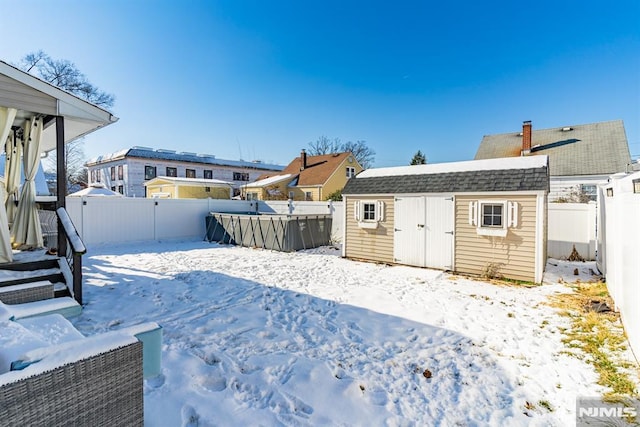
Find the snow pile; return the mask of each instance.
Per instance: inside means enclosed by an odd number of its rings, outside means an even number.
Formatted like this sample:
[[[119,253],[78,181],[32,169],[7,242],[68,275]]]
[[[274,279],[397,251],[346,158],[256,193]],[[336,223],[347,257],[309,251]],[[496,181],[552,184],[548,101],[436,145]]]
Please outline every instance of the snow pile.
[[[325,247],[294,254],[194,242],[146,243],[92,248],[84,263],[86,308],[73,324],[86,336],[151,320],[164,327],[162,375],[145,382],[145,421],[149,426],[178,425],[518,425],[561,426],[574,424],[575,397],[603,393],[591,366],[561,353],[564,348],[558,328],[569,324],[545,303],[550,294],[568,291],[557,273],[552,283],[534,288],[496,285],[453,276],[438,271],[400,266],[386,266],[341,259],[337,249]]]

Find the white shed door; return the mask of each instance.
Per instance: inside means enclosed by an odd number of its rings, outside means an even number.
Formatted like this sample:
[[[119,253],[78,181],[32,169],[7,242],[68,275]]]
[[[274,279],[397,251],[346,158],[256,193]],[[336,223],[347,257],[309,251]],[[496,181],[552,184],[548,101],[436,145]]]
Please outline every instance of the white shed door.
[[[394,210],[395,214],[394,235],[394,257],[395,261],[402,264],[442,269],[453,269],[453,253],[454,209],[453,197],[420,197],[403,197],[395,199]]]
[[[425,233],[425,197],[403,197],[395,199],[394,206],[395,219],[394,222],[394,260],[399,263],[409,265],[424,267],[426,258],[425,257],[426,242]]]

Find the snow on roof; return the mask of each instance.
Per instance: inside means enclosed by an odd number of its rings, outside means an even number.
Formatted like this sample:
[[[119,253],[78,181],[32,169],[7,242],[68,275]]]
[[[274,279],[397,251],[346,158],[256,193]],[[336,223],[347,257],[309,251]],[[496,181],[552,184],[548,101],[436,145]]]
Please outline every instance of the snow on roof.
[[[368,169],[358,174],[355,178],[365,178],[391,176],[416,175],[437,174],[443,173],[473,171],[519,169],[525,169],[545,167],[548,163],[548,156],[526,156],[524,157],[517,157],[467,161],[444,163],[392,167]]]
[[[294,175],[290,174],[285,174],[283,175],[277,175],[257,181],[245,185],[245,187],[259,187],[257,188],[263,187],[277,183],[283,181],[292,177]]]

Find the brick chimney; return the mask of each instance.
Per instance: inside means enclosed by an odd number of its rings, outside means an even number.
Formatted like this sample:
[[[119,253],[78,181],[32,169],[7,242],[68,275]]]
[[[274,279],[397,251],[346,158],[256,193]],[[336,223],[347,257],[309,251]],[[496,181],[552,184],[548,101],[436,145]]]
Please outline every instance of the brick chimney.
[[[300,157],[301,163],[300,169],[301,171],[305,169],[307,165],[307,157],[305,149],[303,149],[302,148]]]
[[[523,121],[522,140],[522,156],[528,155],[531,153],[532,139],[532,126],[531,121]]]

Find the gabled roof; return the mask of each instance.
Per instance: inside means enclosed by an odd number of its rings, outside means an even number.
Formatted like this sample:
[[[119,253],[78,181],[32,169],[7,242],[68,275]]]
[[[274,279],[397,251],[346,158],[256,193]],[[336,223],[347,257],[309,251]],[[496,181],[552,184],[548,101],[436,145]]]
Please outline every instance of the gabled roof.
[[[627,166],[631,161],[627,140],[622,120],[589,124],[575,125],[546,129],[532,130],[531,156],[538,155],[549,155],[550,176],[610,175],[619,172],[624,172]],[[484,136],[475,156],[475,160],[506,157],[521,157],[522,143],[522,132],[509,133]]]
[[[35,115],[58,116],[64,116],[65,143],[86,135],[100,128],[115,122],[119,120],[108,111],[101,108],[17,68],[3,61],[0,61],[0,75],[6,84],[0,91],[0,106],[15,108],[19,110],[13,125],[19,126],[27,119]],[[55,126],[49,126],[44,129],[42,138],[41,149],[46,152],[55,149],[56,141]]]
[[[319,186],[324,185],[331,176],[336,170],[349,156],[353,156],[354,155],[349,152],[312,156],[306,156],[306,167],[302,170],[302,164],[301,155],[292,160],[287,167],[285,167],[281,174],[289,174],[298,176],[297,186]],[[275,176],[272,174],[263,174],[259,180]],[[357,161],[354,157],[353,160],[355,166]]]
[[[548,163],[548,156],[527,157],[446,163],[371,169],[362,172],[348,181],[342,192],[343,195],[388,194],[437,193],[486,192],[502,191],[506,192],[519,191],[548,191],[549,186]]]
[[[291,174],[285,174],[281,175],[277,175],[262,179],[260,179],[254,182],[244,185],[245,188],[262,188],[271,185],[276,184],[283,181],[292,179],[295,176]]]
[[[125,158],[139,158],[157,160],[163,160],[184,162],[238,167],[272,171],[281,171],[284,166],[264,163],[257,161],[241,161],[218,159],[214,155],[206,154],[199,154],[187,152],[178,152],[174,150],[156,149],[138,146],[122,150],[117,152],[103,155],[88,161],[86,165],[91,166],[121,160]]]

